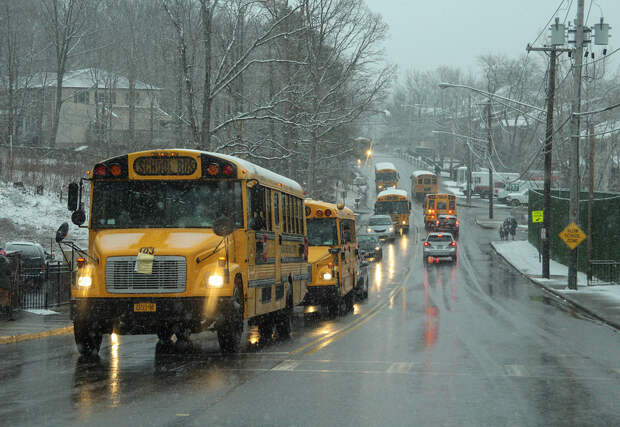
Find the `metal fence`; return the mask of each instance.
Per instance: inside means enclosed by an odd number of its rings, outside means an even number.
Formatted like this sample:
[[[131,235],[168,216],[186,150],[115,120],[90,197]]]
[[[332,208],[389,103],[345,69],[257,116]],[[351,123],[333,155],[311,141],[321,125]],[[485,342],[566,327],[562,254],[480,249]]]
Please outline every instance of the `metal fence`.
[[[590,263],[591,272],[591,277],[588,278],[588,285],[616,285],[620,284],[620,262],[611,260],[591,260]]]
[[[71,292],[72,271],[71,266],[63,262],[51,262],[46,264],[44,269],[38,268],[26,268],[21,261],[19,254],[12,254],[8,256],[11,267],[11,273],[10,306],[14,309],[46,309],[70,302]]]

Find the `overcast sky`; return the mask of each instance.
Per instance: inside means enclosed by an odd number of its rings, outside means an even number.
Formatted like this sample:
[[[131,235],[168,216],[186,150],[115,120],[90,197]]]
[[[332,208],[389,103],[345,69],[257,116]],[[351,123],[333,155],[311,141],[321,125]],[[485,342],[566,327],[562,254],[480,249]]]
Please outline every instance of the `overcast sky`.
[[[552,18],[558,6],[562,5],[556,16],[563,22],[567,13],[567,5],[573,3],[566,21],[575,19],[577,0],[489,0],[366,0],[370,9],[381,14],[390,28],[390,35],[386,45],[387,60],[398,65],[401,72],[411,67],[426,70],[442,65],[459,66],[466,70],[477,71],[476,57],[485,54],[505,54],[513,58],[524,53],[527,43],[532,43],[543,29],[548,28],[547,22]],[[620,0],[585,0],[586,15],[592,3],[588,21],[590,25],[597,23],[602,15],[611,26],[609,51],[619,46],[620,34]],[[612,68],[617,69],[620,62],[620,52],[613,54]],[[535,45],[540,45],[550,32],[545,30]]]

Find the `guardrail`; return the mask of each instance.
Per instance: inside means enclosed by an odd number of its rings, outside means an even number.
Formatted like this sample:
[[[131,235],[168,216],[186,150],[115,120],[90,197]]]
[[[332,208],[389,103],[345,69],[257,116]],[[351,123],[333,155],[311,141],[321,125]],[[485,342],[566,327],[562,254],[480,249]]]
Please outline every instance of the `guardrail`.
[[[590,262],[589,269],[591,273],[588,278],[588,286],[607,285],[616,285],[620,284],[620,262],[612,260],[591,260]]]

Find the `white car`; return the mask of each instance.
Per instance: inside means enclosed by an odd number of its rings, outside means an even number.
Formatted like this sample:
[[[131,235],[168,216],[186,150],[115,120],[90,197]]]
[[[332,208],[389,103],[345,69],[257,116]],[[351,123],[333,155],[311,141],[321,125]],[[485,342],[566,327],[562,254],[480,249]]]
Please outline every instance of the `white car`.
[[[366,227],[366,234],[376,235],[380,240],[394,240],[396,236],[395,228],[393,224],[392,219],[389,215],[374,215],[369,218],[368,224]]]
[[[505,199],[507,204],[512,206],[527,205],[529,198],[529,189],[526,189],[519,192],[511,193],[508,194]]]

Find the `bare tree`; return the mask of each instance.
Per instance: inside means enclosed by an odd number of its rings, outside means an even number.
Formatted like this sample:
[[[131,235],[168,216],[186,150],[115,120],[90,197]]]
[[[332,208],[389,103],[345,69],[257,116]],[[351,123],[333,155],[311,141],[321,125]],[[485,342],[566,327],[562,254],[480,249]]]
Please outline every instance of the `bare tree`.
[[[80,43],[84,33],[90,0],[41,0],[44,20],[49,35],[55,49],[56,71],[56,92],[51,135],[49,145],[55,147],[63,99],[62,97],[63,81],[69,56]]]

